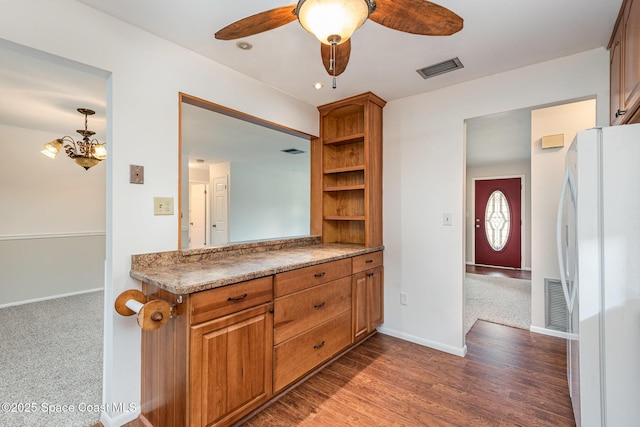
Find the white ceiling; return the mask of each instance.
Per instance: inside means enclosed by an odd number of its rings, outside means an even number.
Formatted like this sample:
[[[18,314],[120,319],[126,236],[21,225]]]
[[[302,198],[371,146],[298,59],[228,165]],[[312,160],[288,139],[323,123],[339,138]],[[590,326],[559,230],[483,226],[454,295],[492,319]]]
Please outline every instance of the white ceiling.
[[[526,109],[485,116],[466,120],[466,158],[468,167],[488,165],[510,162],[531,161],[531,111]]]
[[[352,37],[351,59],[345,73],[338,77],[338,88],[334,90],[320,59],[320,43],[295,21],[282,27],[246,38],[254,47],[249,52],[238,49],[234,41],[221,41],[214,38],[215,32],[232,22],[260,12],[287,5],[295,6],[296,2],[289,0],[244,0],[240,1],[192,0],[185,2],[170,0],[77,0],[85,4],[219,62],[313,105],[320,105],[370,90],[388,101],[433,90],[465,81],[607,45],[622,0],[439,0],[435,2],[456,13],[464,19],[464,27],[459,33],[446,37],[417,36],[392,30],[368,20]],[[464,65],[463,69],[427,80],[422,79],[414,70],[458,56]],[[324,83],[324,89],[316,90],[311,86],[318,81]]]
[[[295,21],[277,29],[246,38],[255,47],[250,51],[242,51],[231,41],[218,41],[212,36],[217,30],[234,21],[265,10],[296,3],[288,0],[245,0],[241,1],[199,0],[180,2],[173,0],[77,0],[83,3],[217,61],[313,105],[319,105],[370,90],[388,101],[433,90],[488,75],[598,47],[606,47],[622,0],[539,0],[535,1],[489,0],[475,1],[441,0],[437,3],[459,14],[464,20],[464,30],[450,37],[417,36],[398,32],[368,21],[353,35],[351,59],[345,73],[338,77],[338,88],[334,90],[321,62],[319,43]],[[98,140],[105,140],[106,76],[103,71],[0,40],[0,124],[50,131],[56,137],[67,135],[78,137],[74,130],[83,128],[85,118],[75,111],[79,106],[94,109],[97,115],[89,118],[89,129],[96,131]],[[427,80],[422,79],[414,70],[458,56],[464,65],[463,69]],[[494,142],[495,152],[485,148],[478,155],[493,157],[507,153]],[[507,115],[497,122],[495,116],[483,125],[513,127],[506,123]],[[317,81],[323,82],[325,87],[318,91],[311,86]],[[482,126],[482,119],[473,119],[470,127]],[[516,113],[512,120],[521,120]]]

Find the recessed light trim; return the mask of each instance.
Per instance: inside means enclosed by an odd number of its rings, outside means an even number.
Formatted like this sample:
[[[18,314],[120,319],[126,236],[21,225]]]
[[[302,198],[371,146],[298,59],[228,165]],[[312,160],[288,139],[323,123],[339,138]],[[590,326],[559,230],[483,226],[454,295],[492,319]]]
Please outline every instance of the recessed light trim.
[[[237,47],[242,50],[251,50],[253,46],[249,43],[245,41],[238,41],[236,44]]]
[[[323,88],[323,84],[321,82],[318,82],[314,83],[313,87],[317,90],[319,90]]]

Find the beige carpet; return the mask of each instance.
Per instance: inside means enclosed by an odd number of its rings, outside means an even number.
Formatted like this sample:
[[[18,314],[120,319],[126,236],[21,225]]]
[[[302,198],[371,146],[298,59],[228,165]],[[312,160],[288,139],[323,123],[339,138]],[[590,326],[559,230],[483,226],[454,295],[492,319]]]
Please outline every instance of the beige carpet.
[[[529,330],[531,322],[531,280],[515,279],[466,273],[465,284],[465,335],[469,330],[478,319]]]
[[[103,291],[84,294],[0,309],[0,403],[2,407],[0,414],[0,427],[88,427],[99,421],[102,401]]]

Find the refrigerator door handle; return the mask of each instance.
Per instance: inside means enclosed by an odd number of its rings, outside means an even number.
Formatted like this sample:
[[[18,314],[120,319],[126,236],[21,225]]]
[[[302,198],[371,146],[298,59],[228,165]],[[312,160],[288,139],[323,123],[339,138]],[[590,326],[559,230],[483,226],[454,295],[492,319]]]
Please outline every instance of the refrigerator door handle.
[[[575,199],[573,178],[570,169],[567,168],[564,176],[563,183],[558,206],[556,238],[557,236],[557,247],[558,263],[560,271],[560,277],[564,296],[569,313],[572,313],[576,294],[576,290],[575,285],[569,293],[568,282],[566,275],[566,268],[563,257],[562,227],[563,225],[562,216],[564,209],[565,197],[569,189],[573,201],[575,204]]]

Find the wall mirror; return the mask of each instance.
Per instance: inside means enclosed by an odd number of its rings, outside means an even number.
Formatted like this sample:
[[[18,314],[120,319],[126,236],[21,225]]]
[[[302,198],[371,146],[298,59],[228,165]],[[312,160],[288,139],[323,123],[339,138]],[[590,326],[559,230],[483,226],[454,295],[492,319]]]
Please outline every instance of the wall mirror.
[[[310,225],[310,140],[312,136],[185,94],[180,94],[180,181],[179,212],[180,218],[179,249],[191,249],[249,241],[309,235]]]

